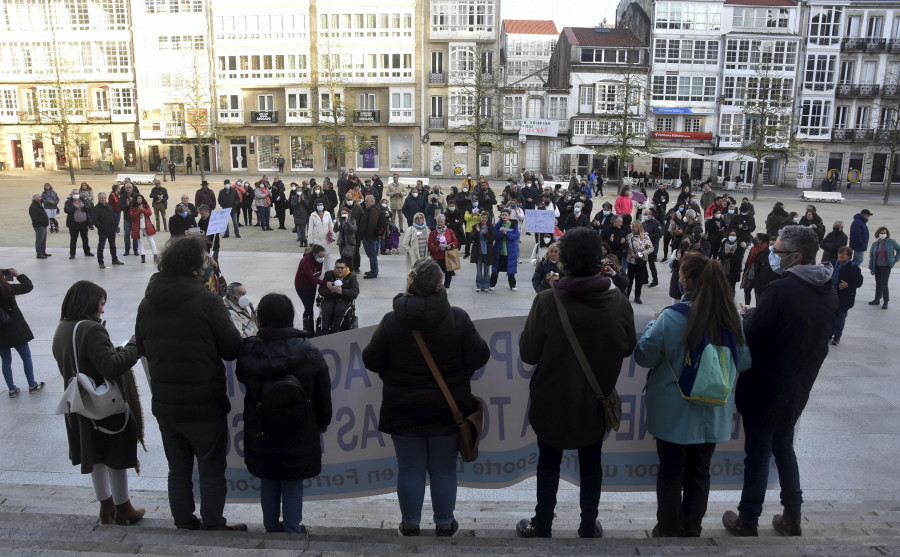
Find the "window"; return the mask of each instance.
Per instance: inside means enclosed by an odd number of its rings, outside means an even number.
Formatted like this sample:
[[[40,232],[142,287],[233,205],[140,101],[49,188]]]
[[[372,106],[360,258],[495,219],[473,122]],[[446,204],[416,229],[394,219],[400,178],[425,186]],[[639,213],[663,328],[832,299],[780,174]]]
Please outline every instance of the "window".
[[[769,71],[795,72],[798,43],[794,41],[772,41],[737,39],[726,40],[725,69],[734,69],[757,70],[762,63]]]
[[[764,99],[772,101],[785,102],[793,97],[794,80],[778,78],[770,79],[762,79],[755,77],[725,76],[723,86],[724,105],[743,105],[748,102],[752,103]]]
[[[253,79],[276,78],[304,80],[308,78],[307,55],[260,53],[243,55],[217,56],[217,76],[219,80],[240,79]]]
[[[719,135],[722,142],[734,143],[741,142],[743,135],[743,114],[721,114],[719,120]]]
[[[481,73],[485,74],[489,74],[493,73],[494,69],[494,51],[490,50],[485,50],[481,52],[481,59],[480,61],[481,65],[480,69]]]
[[[847,127],[848,122],[849,106],[836,106],[835,109],[834,124],[833,128],[843,129]]]
[[[811,54],[807,56],[806,67],[804,78],[804,88],[809,90],[820,91],[832,90],[834,87],[837,59],[837,55]]]
[[[716,31],[721,29],[721,20],[722,4],[716,4],[701,2],[687,2],[661,1],[656,3],[655,14],[655,29],[662,29],[705,31]]]
[[[274,95],[258,95],[258,111],[274,111]]]
[[[719,54],[719,40],[656,39],[654,45],[654,63],[683,64],[694,64],[713,65],[718,64]]]
[[[743,7],[733,7],[733,27],[737,28],[776,29],[786,29],[788,26],[789,14],[789,9],[785,8]]]
[[[378,169],[379,153],[379,136],[360,136],[357,141],[356,165],[356,169],[361,169],[369,171],[374,171]]]
[[[854,82],[855,76],[855,62],[851,61],[842,61],[841,66],[839,77],[839,83],[844,84],[849,84]]]
[[[390,171],[413,170],[413,135],[390,135],[389,140]]]
[[[0,92],[0,116],[7,117],[18,117],[18,100],[16,94],[17,93],[16,89],[2,89]]]
[[[431,117],[435,118],[444,116],[444,98],[440,96],[431,96]]]
[[[287,107],[286,121],[310,120],[309,90],[286,89],[286,109]]]
[[[619,112],[624,111],[623,93],[619,93],[619,86],[612,84],[597,83],[596,88],[596,93],[595,97],[596,103],[595,112]]]
[[[358,103],[357,108],[360,110],[375,110],[376,108],[375,93],[363,93],[358,95]]]
[[[273,170],[277,169],[277,160],[280,153],[280,136],[271,136],[261,135],[257,137],[257,146],[258,170]]]
[[[492,33],[495,22],[495,2],[491,0],[431,0],[431,26],[432,34],[443,34],[464,32],[469,33]]]
[[[102,63],[105,67],[101,69],[109,73],[129,73],[131,69],[130,54],[128,43],[124,41],[108,41],[99,43],[99,47],[102,57]]]
[[[698,118],[685,118],[684,123],[684,132],[702,132],[702,120]]]
[[[521,120],[524,116],[524,96],[516,95],[514,96],[505,96],[505,112],[504,119],[510,122],[511,125],[518,126],[521,124]]]
[[[449,100],[449,118],[460,121],[471,122],[475,114],[475,101],[472,95],[460,92],[458,93],[451,93]]]
[[[673,118],[656,118],[656,131],[673,131],[674,129],[673,122]]]
[[[326,118],[332,121],[337,121],[341,120],[343,116],[341,112],[342,104],[342,93],[329,91],[330,92],[320,92],[320,118]]]
[[[431,51],[431,73],[444,73],[444,52],[440,51]]]
[[[96,89],[94,92],[94,110],[100,112],[108,112],[109,108],[108,95],[107,90],[103,89]]]
[[[592,113],[594,104],[594,87],[589,85],[582,85],[579,89],[579,113]]]
[[[567,110],[568,97],[551,95],[549,99],[548,118],[552,120],[566,120],[568,117],[568,108]]]
[[[870,127],[870,113],[871,109],[867,106],[861,106],[857,108],[855,124],[856,129],[865,129]]]
[[[450,72],[456,74],[455,78],[462,79],[473,79],[475,70],[475,55],[473,47],[450,47]]]
[[[824,45],[835,44],[840,41],[841,30],[840,30],[843,11],[843,7],[834,7],[812,6],[810,9],[810,14],[808,30],[808,39],[810,43]]]
[[[134,107],[134,98],[132,89],[116,87],[109,90],[112,98],[112,115],[131,116],[135,114]]]
[[[811,136],[822,136],[830,134],[830,129],[829,114],[831,105],[831,101],[827,100],[804,100],[801,107],[799,132]]]
[[[673,100],[693,102],[708,102],[716,100],[716,77],[655,75],[652,81],[652,100]]]
[[[390,92],[390,122],[411,123],[415,121],[413,106],[413,102],[414,88],[406,88],[400,89],[392,88]]]
[[[220,120],[242,120],[242,114],[240,104],[241,95],[237,94],[224,94],[219,96],[219,111],[218,116]]]

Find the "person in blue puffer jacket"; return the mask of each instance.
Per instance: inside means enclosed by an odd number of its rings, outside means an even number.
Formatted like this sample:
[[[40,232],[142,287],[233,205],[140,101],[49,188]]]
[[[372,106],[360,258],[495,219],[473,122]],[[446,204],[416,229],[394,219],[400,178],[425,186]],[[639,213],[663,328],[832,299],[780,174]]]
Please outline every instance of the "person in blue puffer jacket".
[[[517,291],[516,282],[517,262],[519,254],[519,241],[520,233],[518,225],[518,221],[510,219],[510,210],[505,208],[500,211],[500,218],[494,226],[495,232],[494,259],[491,273],[489,290],[493,291],[497,283],[500,271],[507,273],[508,281],[510,290]]]
[[[740,372],[750,367],[751,359],[733,297],[731,286],[721,264],[699,253],[688,253],[683,256],[677,273],[684,292],[682,301],[690,306],[689,316],[671,308],[666,308],[649,322],[634,352],[637,364],[651,369],[647,381],[647,429],[656,439],[660,466],[657,478],[658,522],[651,533],[655,537],[698,537],[701,533],[701,523],[707,507],[710,482],[710,464],[717,444],[731,439],[734,410],[734,388],[728,393],[726,405],[707,406],[686,400],[681,393],[675,376],[683,371],[687,347],[698,346],[706,330],[710,332],[712,344],[725,345],[721,338],[727,330],[735,337],[737,350],[734,367]],[[721,331],[716,339],[715,331]]]

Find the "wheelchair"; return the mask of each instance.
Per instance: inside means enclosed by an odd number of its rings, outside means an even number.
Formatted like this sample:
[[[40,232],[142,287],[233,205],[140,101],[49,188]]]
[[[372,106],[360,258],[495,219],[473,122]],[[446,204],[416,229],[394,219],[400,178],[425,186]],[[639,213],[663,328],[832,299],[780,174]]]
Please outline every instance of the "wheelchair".
[[[340,332],[358,328],[358,318],[355,311],[355,299],[351,299],[349,307],[344,312],[339,321],[338,330]],[[321,336],[324,334],[322,326],[323,321],[322,316],[322,306],[324,299],[323,295],[316,294],[315,304],[318,309],[318,314],[315,320],[315,336]]]

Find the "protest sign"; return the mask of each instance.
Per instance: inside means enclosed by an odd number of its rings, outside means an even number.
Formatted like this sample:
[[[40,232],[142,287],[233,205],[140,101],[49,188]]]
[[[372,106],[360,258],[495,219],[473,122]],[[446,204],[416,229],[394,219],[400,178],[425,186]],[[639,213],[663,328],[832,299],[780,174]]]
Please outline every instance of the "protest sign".
[[[222,209],[216,209],[210,212],[209,225],[207,231],[207,235],[211,235],[226,232],[232,209],[228,208],[224,208]]]
[[[525,228],[527,232],[536,233],[554,233],[556,224],[555,219],[555,212],[550,210],[525,209]]]

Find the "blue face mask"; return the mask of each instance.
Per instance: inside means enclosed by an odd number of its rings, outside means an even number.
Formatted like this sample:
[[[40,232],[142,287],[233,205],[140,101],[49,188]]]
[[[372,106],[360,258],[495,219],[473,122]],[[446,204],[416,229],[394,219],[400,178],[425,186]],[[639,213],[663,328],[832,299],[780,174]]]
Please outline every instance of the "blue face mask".
[[[316,262],[319,263],[324,263],[325,259],[325,257],[318,257],[317,259],[316,257]]]
[[[425,224],[424,223],[420,224],[416,222],[413,222],[413,226],[417,229],[423,229],[425,228]]]
[[[181,216],[186,219],[189,213],[188,211],[185,211],[181,213]]]
[[[728,212],[729,214],[733,214],[736,212],[732,209],[729,209]]]
[[[772,251],[770,250],[768,257],[768,261],[772,269],[775,273],[780,275],[784,273],[785,269],[781,265],[782,257],[780,257]]]
[[[606,210],[602,211],[602,212],[604,216],[608,216],[612,213],[610,211]]]

